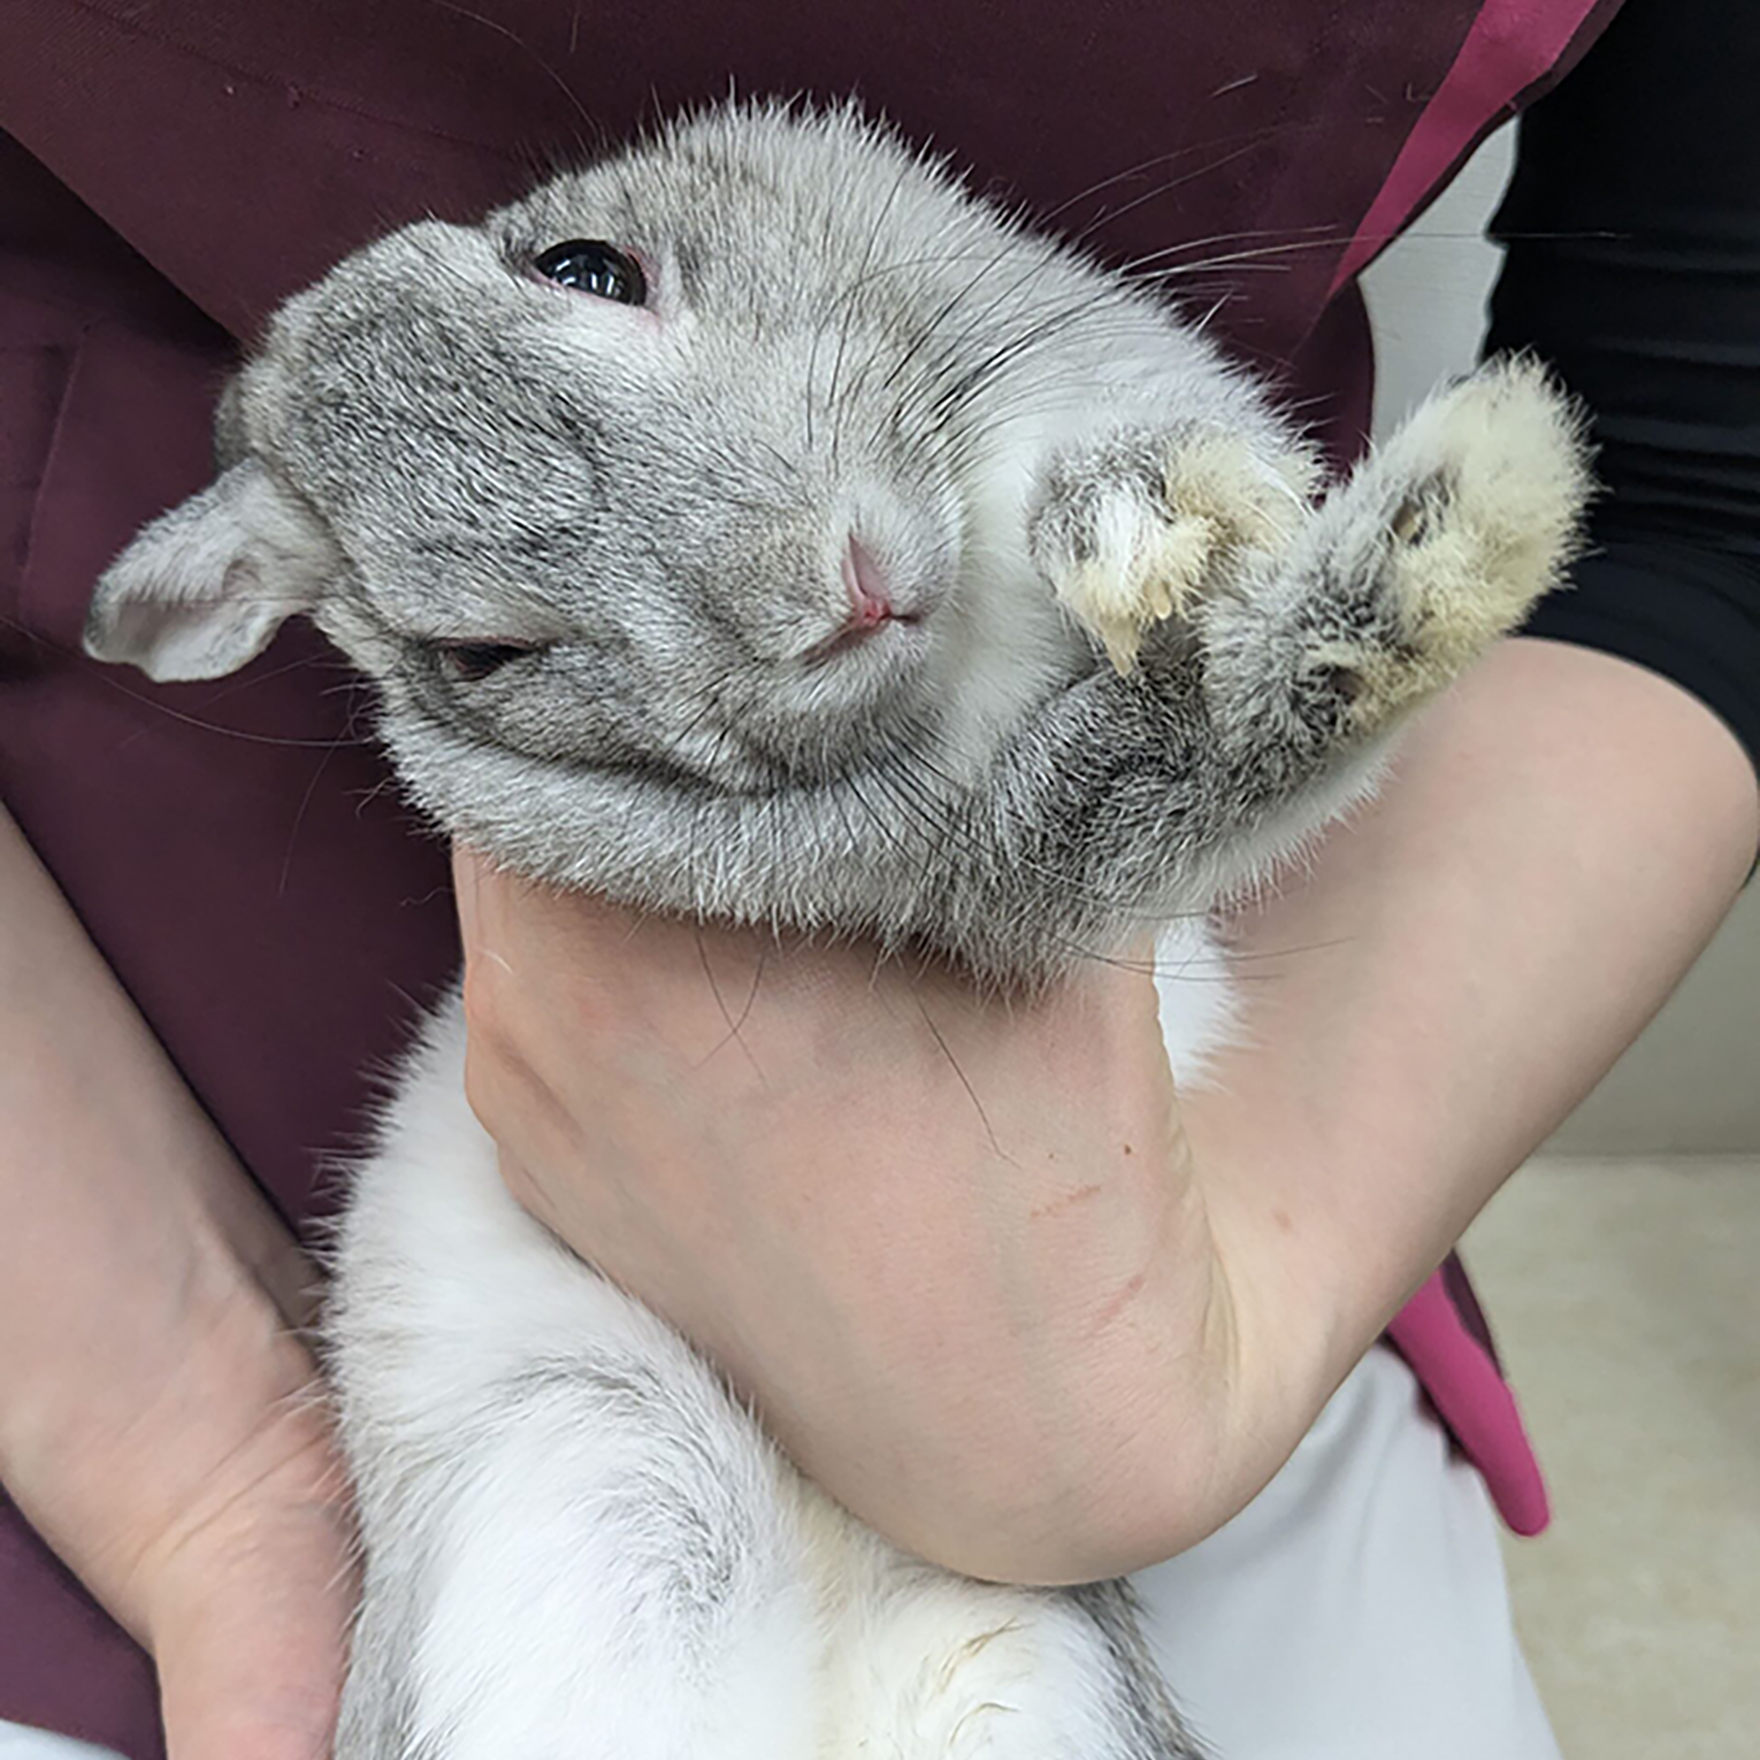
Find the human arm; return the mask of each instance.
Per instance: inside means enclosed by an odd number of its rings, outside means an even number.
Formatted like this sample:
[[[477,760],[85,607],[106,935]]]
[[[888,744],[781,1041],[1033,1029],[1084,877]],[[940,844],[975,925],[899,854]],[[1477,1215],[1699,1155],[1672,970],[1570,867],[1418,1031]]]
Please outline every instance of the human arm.
[[[1422,720],[1380,800],[1242,929],[1250,1044],[1220,1060],[1215,1084],[1168,1112],[1146,980],[1102,968],[1076,996],[1005,1021],[894,972],[871,984],[844,955],[798,949],[770,962],[747,1012],[757,944],[704,932],[737,1041],[704,975],[693,930],[630,923],[590,901],[543,896],[470,867],[462,877],[472,978],[472,1098],[504,1142],[513,1189],[546,1221],[681,1324],[755,1396],[796,1460],[883,1532],[942,1562],[981,1574],[1058,1581],[1126,1569],[1184,1548],[1225,1519],[1275,1470],[1327,1396],[1496,1187],[1596,1080],[1678,981],[1741,884],[1760,824],[1752,767],[1720,722],[1674,686],[1620,661],[1547,642],[1505,646]],[[1130,1327],[1095,1323],[1137,1280]]]
[[[292,1329],[306,1318],[313,1282],[309,1265],[186,1088],[9,817],[0,811],[0,1464],[0,1480],[26,1516],[116,1618],[155,1655],[173,1760],[310,1760],[327,1753],[349,1596],[342,1482],[312,1390],[314,1367]]]

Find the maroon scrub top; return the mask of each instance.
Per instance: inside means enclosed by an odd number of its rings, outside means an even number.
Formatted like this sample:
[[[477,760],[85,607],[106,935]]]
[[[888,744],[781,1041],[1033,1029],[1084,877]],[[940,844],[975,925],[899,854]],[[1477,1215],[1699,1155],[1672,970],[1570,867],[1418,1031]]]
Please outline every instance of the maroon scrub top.
[[[1213,332],[1309,398],[1337,459],[1361,445],[1370,403],[1368,336],[1353,274],[1425,203],[1487,129],[1561,73],[1611,14],[1614,0],[1084,0],[943,0],[935,6],[667,0],[610,8],[553,0],[251,0],[8,0],[0,25],[0,782],[5,802],[243,1163],[296,1224],[324,1207],[323,1160],[360,1139],[368,1070],[392,1055],[457,954],[443,851],[400,803],[364,734],[368,707],[335,653],[299,626],[231,680],[165,687],[85,662],[76,646],[93,579],[140,524],[208,480],[210,409],[229,362],[276,304],[363,241],[425,212],[464,219],[678,106],[727,94],[854,93],[970,168],[977,185],[1020,199],[1117,260],[1188,245],[1193,300],[1219,308]],[[151,1760],[162,1750],[149,1664],[0,1500],[0,1717],[55,1728]]]

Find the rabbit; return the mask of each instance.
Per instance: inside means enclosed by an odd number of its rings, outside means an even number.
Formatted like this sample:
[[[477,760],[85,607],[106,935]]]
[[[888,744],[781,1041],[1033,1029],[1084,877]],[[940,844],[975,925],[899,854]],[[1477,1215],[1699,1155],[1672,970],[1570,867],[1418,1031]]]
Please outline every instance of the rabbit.
[[[1208,917],[1372,791],[1397,727],[1560,581],[1591,485],[1580,417],[1535,363],[1499,361],[1440,392],[1345,480],[1325,484],[1318,454],[1263,381],[1228,361],[1177,304],[1008,214],[854,106],[732,102],[689,114],[467,226],[422,220],[360,250],[282,306],[221,400],[216,482],[144,529],[97,584],[85,646],[161,680],[219,677],[250,661],[290,615],[308,616],[377,687],[382,735],[406,791],[437,827],[521,874],[659,912],[841,936],[948,960],[997,991],[1033,989],[1161,924],[1169,957],[1226,975]],[[1128,1583],[1040,1591],[973,1582],[904,1555],[799,1476],[706,1360],[516,1207],[464,1096],[462,1006],[454,993],[411,1052],[341,1224],[325,1329],[342,1441],[358,1497],[364,1581],[338,1735],[338,1760],[497,1760],[600,1752],[631,1760],[1186,1760],[1203,1752],[1147,1647]],[[1231,1030],[1226,983],[1163,988],[1170,1058],[1186,1080]]]

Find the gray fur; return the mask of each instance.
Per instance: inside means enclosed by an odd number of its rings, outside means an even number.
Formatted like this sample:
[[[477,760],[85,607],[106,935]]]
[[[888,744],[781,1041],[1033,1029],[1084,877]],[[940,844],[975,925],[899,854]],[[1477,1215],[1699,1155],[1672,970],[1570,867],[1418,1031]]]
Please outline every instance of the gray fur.
[[[1375,519],[1366,542],[1342,519],[1294,560],[1298,591],[1271,577],[1293,563],[1242,544],[1199,632],[1243,647],[1258,674],[1227,695],[1180,640],[1154,642],[1138,677],[1106,676],[1089,641],[1021,567],[1053,577],[1097,498],[1154,496],[1158,459],[1195,433],[1240,434],[1268,463],[1304,457],[1301,437],[1168,306],[1009,222],[849,110],[818,118],[776,109],[712,111],[607,164],[556,180],[474,228],[418,223],[361,252],[282,309],[228,404],[230,442],[276,491],[274,555],[222,570],[239,635],[212,645],[217,668],[247,657],[279,615],[304,608],[382,688],[384,732],[408,787],[444,828],[527,873],[660,909],[920,941],[1006,979],[1034,976],[1117,942],[1126,925],[1200,908],[1262,865],[1264,837],[1304,785],[1365,737],[1303,658],[1322,626],[1393,627],[1373,606],[1383,505],[1416,484],[1343,490],[1334,509]],[[813,657],[838,614],[838,552],[853,526],[927,615],[910,657]],[[537,283],[526,266],[545,245],[573,235],[617,239],[658,264],[655,317]],[[193,506],[161,521],[105,578],[91,616],[94,652],[154,661],[129,631],[176,575],[161,553],[185,545]],[[432,640],[471,637],[554,644],[474,685],[446,679]],[[980,725],[955,713],[968,676],[981,668],[994,700]],[[1033,541],[1025,555],[996,540],[997,512]],[[296,531],[308,534],[311,566],[284,565]],[[1332,566],[1341,540],[1363,554],[1349,576]]]
[[[475,226],[424,222],[353,255],[277,314],[224,407],[216,486],[151,526],[105,575],[86,641],[159,677],[214,676],[260,650],[284,615],[305,612],[380,686],[383,732],[405,786],[446,831],[524,873],[640,906],[875,938],[953,956],[984,980],[1029,985],[1148,926],[1211,909],[1367,788],[1384,736],[1555,581],[1587,486],[1574,418],[1532,369],[1492,368],[1424,411],[1384,453],[1318,500],[1314,462],[1273,400],[1170,306],[973,197],[852,109],[719,108],[556,180]],[[351,1756],[412,1752],[399,1660],[427,1544],[381,1591],[369,1521],[369,1596],[343,1747]],[[1122,1590],[1069,1597],[1117,1678],[1118,1760],[1191,1754]],[[647,310],[591,299],[536,280],[530,264],[567,238],[605,238],[639,254],[653,281]],[[646,1374],[612,1385],[606,1358],[502,1389],[509,1402],[566,1399],[666,1429]],[[840,568],[852,532],[880,560],[905,621],[828,651],[848,607]],[[538,649],[475,681],[457,676],[440,643],[529,643]]]

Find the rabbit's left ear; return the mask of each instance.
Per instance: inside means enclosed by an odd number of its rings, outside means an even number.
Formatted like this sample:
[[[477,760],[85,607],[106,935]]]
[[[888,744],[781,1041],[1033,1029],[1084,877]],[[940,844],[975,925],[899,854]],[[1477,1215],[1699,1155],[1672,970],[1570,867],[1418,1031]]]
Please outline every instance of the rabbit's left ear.
[[[214,484],[146,526],[100,579],[87,618],[83,646],[95,659],[132,664],[157,681],[208,679],[231,673],[263,651],[285,618],[313,609],[336,565],[334,545],[315,519],[272,480],[259,461],[249,457],[226,471]]]

